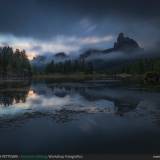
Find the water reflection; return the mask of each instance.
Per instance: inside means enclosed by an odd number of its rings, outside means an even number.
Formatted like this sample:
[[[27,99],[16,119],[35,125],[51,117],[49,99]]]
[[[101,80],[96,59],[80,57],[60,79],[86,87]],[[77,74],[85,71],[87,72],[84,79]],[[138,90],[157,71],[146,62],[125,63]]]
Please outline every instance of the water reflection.
[[[0,106],[8,106],[12,105],[16,103],[25,103],[26,101],[26,99],[28,95],[28,93],[30,89],[30,82],[22,82],[17,85],[17,83],[4,83],[0,84]]]
[[[82,113],[108,113],[117,116],[127,116],[137,118],[137,117],[142,118],[144,117],[149,119],[156,124],[159,124],[160,110],[159,105],[160,107],[160,93],[151,91],[142,90],[141,88],[137,88],[132,86],[127,88],[122,86],[113,87],[112,85],[101,84],[93,83],[95,84],[85,83],[66,83],[60,84],[51,83],[44,85],[38,84],[32,87],[35,89],[37,95],[42,95],[48,98],[47,101],[42,102],[41,104],[48,106],[54,107],[54,110],[56,110],[59,119],[58,122],[67,120],[71,120],[74,115]],[[63,116],[63,119],[59,118]]]
[[[160,131],[160,92],[146,91],[136,87],[127,87],[122,85],[101,83],[91,83],[86,83],[34,83],[10,84],[0,85],[0,104],[0,151],[6,153],[37,153],[35,154],[44,153],[44,154],[53,152],[58,153],[111,153],[150,153],[155,153],[160,147],[160,141],[159,137]]]
[[[10,119],[15,122],[23,121],[29,118],[34,118],[44,116],[49,117],[54,120],[58,123],[62,123],[72,121],[78,118],[81,114],[85,114],[102,113],[115,115],[119,116],[123,116],[128,115],[131,111],[132,116],[145,115],[149,114],[155,122],[159,124],[159,111],[158,107],[160,103],[159,97],[160,93],[149,92],[130,89],[125,89],[121,87],[115,88],[110,87],[105,84],[81,83],[68,83],[58,84],[54,83],[52,84],[40,83],[32,84],[28,83],[24,83],[19,85],[15,84],[2,85],[6,88],[1,87],[0,92],[0,106],[1,104],[0,113],[0,118],[5,120],[6,123]],[[7,119],[5,118],[7,114]]]

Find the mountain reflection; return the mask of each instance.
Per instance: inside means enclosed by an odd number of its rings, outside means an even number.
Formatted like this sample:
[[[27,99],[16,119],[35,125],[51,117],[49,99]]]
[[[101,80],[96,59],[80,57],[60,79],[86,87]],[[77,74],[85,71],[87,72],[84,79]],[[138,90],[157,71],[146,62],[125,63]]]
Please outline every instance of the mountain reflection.
[[[30,82],[27,83],[18,84],[6,84],[0,87],[0,118],[2,121],[0,122],[1,126],[9,124],[11,122],[15,122],[9,125],[24,123],[26,119],[45,117],[49,118],[53,120],[57,123],[64,123],[79,119],[81,115],[88,114],[99,114],[97,113],[109,114],[112,116],[116,116],[120,117],[129,115],[130,116],[137,116],[141,117],[149,114],[152,118],[152,122],[159,123],[159,118],[157,118],[160,112],[157,108],[160,103],[159,97],[160,93],[152,93],[143,91],[126,89],[116,87],[115,89],[104,84],[76,83],[57,84],[55,83],[51,84],[39,83],[30,84]]]
[[[136,99],[132,100],[128,97],[121,98],[120,96],[118,97],[114,97],[112,94],[112,92],[117,93],[117,90],[114,92],[113,88],[110,93],[110,89],[105,90],[103,89],[107,87],[102,84],[102,85],[97,86],[97,84],[95,85],[84,84],[68,85],[64,84],[66,85],[57,86],[56,84],[52,85],[54,84],[51,85],[47,85],[48,88],[51,89],[51,94],[55,95],[58,97],[65,97],[66,95],[75,94],[75,93],[80,95],[89,101],[96,101],[104,99],[114,103],[115,107],[116,105],[115,113],[122,116],[123,114],[131,111],[135,109],[139,102],[139,99]]]

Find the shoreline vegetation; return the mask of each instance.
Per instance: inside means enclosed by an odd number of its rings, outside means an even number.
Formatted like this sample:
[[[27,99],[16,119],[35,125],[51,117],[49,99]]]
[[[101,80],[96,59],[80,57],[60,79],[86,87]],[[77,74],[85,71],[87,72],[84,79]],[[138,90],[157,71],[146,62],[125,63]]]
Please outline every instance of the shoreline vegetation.
[[[47,74],[39,75],[33,75],[32,79],[34,80],[32,81],[41,81],[45,80],[48,82],[54,82],[58,83],[69,82],[81,82],[106,83],[114,82],[117,83],[117,82],[122,84],[127,85],[134,84],[141,85],[148,88],[155,88],[160,89],[160,81],[157,81],[157,79],[155,79],[155,75],[151,75],[154,73],[149,72],[145,74],[127,74],[125,73],[113,75],[104,74],[100,73],[90,74],[77,73],[73,74],[55,74],[45,75]]]
[[[46,80],[54,82],[77,82],[98,82],[96,83],[103,82],[114,82],[118,81],[124,83],[137,83],[142,84],[155,86],[159,86],[160,84],[159,75],[156,74],[158,73],[151,72],[147,72],[149,73],[141,74],[128,74],[124,73],[120,74],[110,75],[102,73],[86,74],[82,73],[64,74],[58,74],[60,73],[54,74],[38,74],[30,76],[25,76],[11,77],[13,76],[4,77],[0,76],[0,84],[3,83],[7,82],[12,83],[12,82],[15,83],[19,82],[19,83],[23,82],[40,81]]]
[[[141,82],[145,81],[145,74],[128,74],[124,73],[120,74],[111,74],[97,73],[89,74],[81,73],[63,74],[56,73],[54,74],[34,74],[30,77],[25,77],[21,76],[17,77],[0,77],[0,82],[12,82],[27,81],[42,80],[49,79],[55,81],[75,81],[79,82],[82,81],[94,81],[105,82],[114,81],[130,81]]]
[[[125,79],[130,77],[132,76],[128,74],[114,75],[110,75],[102,73],[94,73],[90,74],[80,73],[64,74],[60,74],[58,73],[56,74],[42,74],[34,75],[33,74],[32,79],[53,79],[57,80],[55,79],[59,80],[58,79],[79,80],[112,80],[110,81],[115,80],[120,80]]]
[[[29,60],[26,54],[25,50],[20,51],[22,50],[17,49],[14,51],[11,47],[7,46],[8,47],[0,47],[0,80],[18,80],[30,78],[32,75],[32,68]]]
[[[111,82],[118,81],[130,83],[141,83],[155,85],[160,85],[160,78],[158,73],[156,72],[148,72],[144,74],[131,74],[125,73],[115,74],[97,73],[92,73],[88,74],[84,73],[70,73],[62,74],[64,73],[45,74],[46,73],[40,74],[33,74],[30,76],[23,75],[13,76],[12,75],[6,76],[0,76],[0,83],[7,82],[20,82],[31,81],[46,80],[50,80],[54,82],[83,82],[87,81],[94,82]]]
[[[152,76],[151,78],[152,79],[148,81],[144,80],[146,79],[146,74],[141,75],[135,74],[133,75],[124,73],[124,74],[111,75],[103,74],[88,74],[80,73],[76,73],[74,74],[46,74],[32,75],[32,77],[26,78],[19,77],[16,79],[12,79],[11,77],[8,79],[4,79],[0,78],[0,86],[3,86],[0,88],[4,88],[4,85],[11,86],[15,84],[16,85],[19,87],[22,86],[22,87],[27,84],[31,85],[31,83],[41,82],[49,84],[56,83],[81,83],[91,83],[96,84],[100,83],[105,84],[112,84],[116,86],[121,86],[131,87],[133,86],[137,88],[137,89],[140,88],[144,90],[147,90],[152,91],[150,90],[156,91],[160,91],[160,82],[155,81]]]
[[[160,58],[147,58],[139,59],[125,63],[120,62],[111,66],[107,66],[109,62],[105,62],[105,66],[97,68],[93,62],[89,61],[89,62],[84,59],[74,60],[68,60],[61,62],[55,63],[53,60],[45,65],[43,69],[35,67],[29,60],[26,54],[25,50],[20,51],[19,49],[14,50],[10,47],[2,47],[0,50],[0,82],[15,82],[24,81],[39,80],[43,80],[47,79],[52,80],[56,82],[63,82],[65,81],[80,82],[92,80],[93,81],[116,81],[133,82],[146,83],[155,85],[160,84]]]

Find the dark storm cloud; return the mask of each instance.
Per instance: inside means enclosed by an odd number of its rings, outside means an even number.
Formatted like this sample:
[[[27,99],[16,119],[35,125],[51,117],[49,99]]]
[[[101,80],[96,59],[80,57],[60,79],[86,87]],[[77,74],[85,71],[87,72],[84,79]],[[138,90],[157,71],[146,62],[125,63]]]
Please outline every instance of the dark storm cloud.
[[[82,49],[91,47],[98,48],[107,48],[112,46],[119,32],[124,32],[130,37],[138,41],[142,47],[149,47],[160,43],[160,33],[159,29],[160,25],[160,1],[158,0],[111,0],[0,0],[0,45],[8,44],[11,45],[15,48],[17,47],[26,49],[31,55],[40,54],[47,52],[53,52],[53,53],[61,51],[68,52],[77,52]]]
[[[0,18],[1,22],[0,31],[2,33],[13,33],[14,35],[27,36],[34,36],[44,38],[53,36],[59,34],[82,34],[81,28],[78,28],[78,22],[87,17],[94,25],[98,24],[107,25],[102,27],[97,26],[97,32],[105,31],[103,27],[106,28],[106,32],[114,31],[115,25],[118,24],[123,28],[123,23],[127,27],[127,23],[131,22],[135,23],[143,21],[143,22],[147,22],[154,27],[159,27],[160,23],[159,17],[160,15],[160,1],[156,0],[149,1],[145,0],[133,0],[135,1],[127,0],[90,0],[11,0],[0,0]],[[111,22],[109,25],[104,22]]]

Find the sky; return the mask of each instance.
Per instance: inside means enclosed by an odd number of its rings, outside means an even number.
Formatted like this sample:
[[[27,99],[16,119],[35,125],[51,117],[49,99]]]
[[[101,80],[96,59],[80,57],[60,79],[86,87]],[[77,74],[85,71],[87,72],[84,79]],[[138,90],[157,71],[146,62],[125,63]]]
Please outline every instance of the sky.
[[[30,59],[37,55],[50,54],[54,54],[60,52],[64,52],[68,54],[75,54],[83,52],[83,50],[91,48],[98,49],[104,49],[112,47],[117,37],[118,33],[123,32],[125,35],[134,39],[144,48],[150,48],[158,46],[160,43],[160,0],[0,0],[0,46],[10,45],[14,48],[25,49]]]

